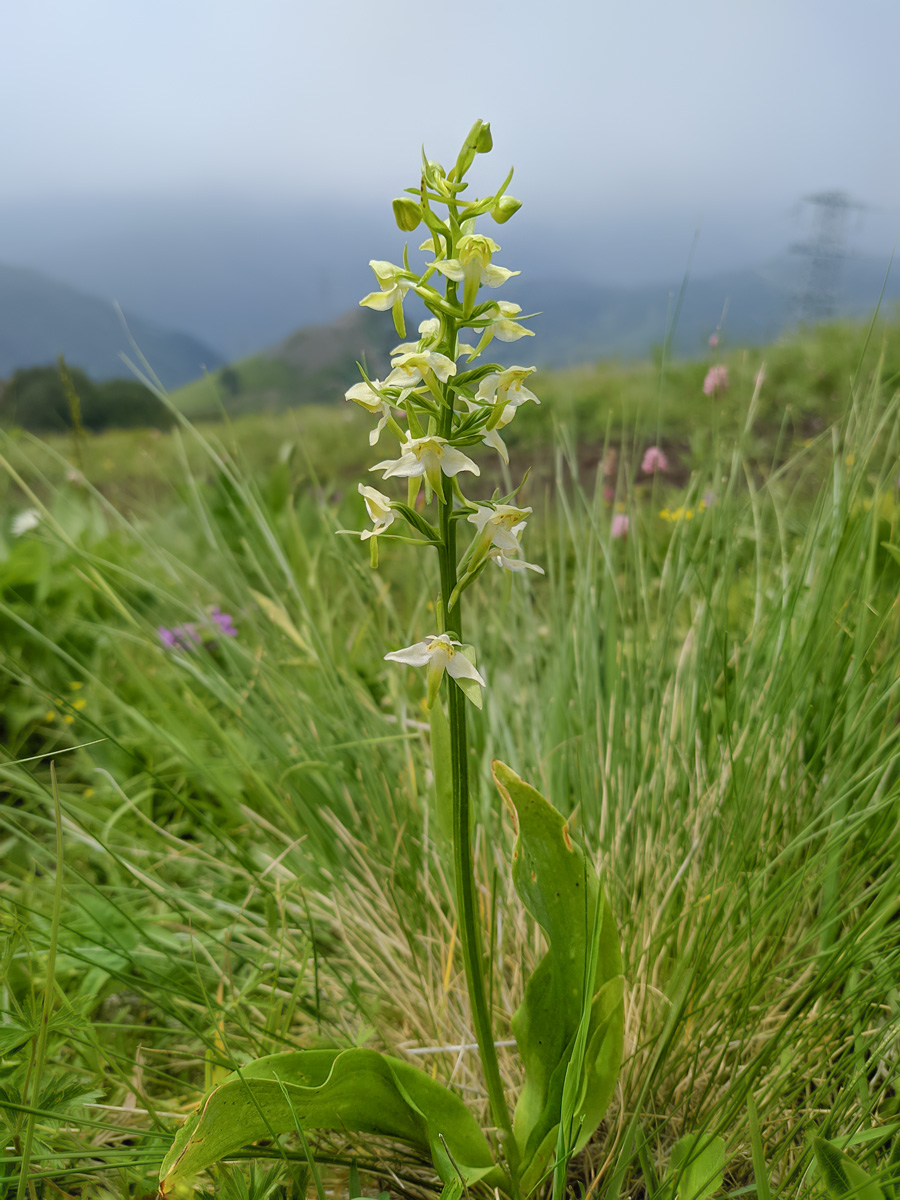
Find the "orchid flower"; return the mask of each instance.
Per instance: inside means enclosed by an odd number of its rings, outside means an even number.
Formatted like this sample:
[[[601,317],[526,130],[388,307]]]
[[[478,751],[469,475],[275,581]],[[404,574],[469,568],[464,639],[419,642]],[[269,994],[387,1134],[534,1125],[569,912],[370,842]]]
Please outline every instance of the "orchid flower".
[[[527,517],[534,511],[529,507],[523,508],[506,504],[491,505],[478,503],[475,507],[475,512],[470,514],[467,518],[487,540],[486,544],[514,552],[520,548],[518,539],[512,531],[514,527],[521,529],[525,527]]]
[[[530,569],[540,574],[544,573],[543,569],[520,558],[510,558],[511,553],[518,555],[521,550],[521,535],[527,524],[526,518],[533,510],[506,504],[493,505],[475,504],[475,511],[466,519],[477,527],[480,535],[473,544],[472,554],[468,570],[473,573],[485,558],[493,558],[503,569],[514,572]]]
[[[434,436],[412,438],[407,430],[406,440],[401,446],[401,457],[397,460],[384,460],[369,469],[383,471],[383,478],[397,477],[416,478],[424,476],[434,492],[444,501],[441,474],[453,477],[463,470],[480,476],[480,468],[463,453],[451,446],[445,438]]]
[[[456,363],[445,355],[429,350],[417,351],[402,354],[392,359],[392,370],[385,381],[385,385],[405,389],[411,389],[423,381],[434,390],[436,380],[444,382],[457,373]]]
[[[512,572],[520,572],[528,569],[542,575],[545,574],[544,569],[539,565],[530,563],[521,558],[512,558],[497,547],[489,552],[488,557],[492,558],[502,569]]]
[[[402,355],[413,354],[432,349],[440,342],[442,331],[441,321],[437,318],[422,320],[418,327],[420,338],[418,342],[409,342],[400,344],[391,351],[392,358]],[[464,355],[474,355],[475,347],[459,341],[457,348],[457,357]]]
[[[392,510],[390,498],[376,489],[359,483],[357,490],[364,500],[368,515],[373,523],[373,529],[361,531],[360,536],[363,541],[377,536],[385,531],[391,525],[395,518],[395,514]]]
[[[534,332],[513,319],[521,312],[521,306],[511,302],[499,301],[493,302],[488,314],[488,322],[483,328],[482,336],[475,350],[470,353],[472,358],[481,353],[494,337],[503,342],[510,343],[527,336],[534,336]],[[482,328],[479,322],[478,328]]]
[[[391,309],[396,330],[400,337],[405,336],[405,324],[402,305],[405,294],[416,282],[415,277],[403,268],[382,260],[370,260],[369,264],[375,274],[381,290],[367,294],[360,302],[360,305],[379,311]]]
[[[372,381],[363,381],[353,386],[345,392],[345,399],[357,403],[372,415],[379,414],[380,418],[375,428],[369,435],[369,443],[372,447],[378,442],[381,432],[391,418],[391,406],[383,397],[380,390],[384,385],[378,380]]]
[[[492,255],[501,248],[489,237],[473,233],[466,233],[457,242],[457,257],[452,259],[436,260],[428,264],[429,268],[435,269],[451,280],[464,285],[463,307],[466,314],[471,313],[479,287],[483,285],[493,288],[500,286],[520,271],[512,271],[492,264]]]
[[[483,689],[485,681],[468,656],[459,648],[462,644],[445,634],[429,635],[423,640],[403,649],[386,654],[384,659],[415,667],[428,666],[427,706],[431,708],[435,702],[444,672],[458,681],[472,681]],[[474,688],[464,687],[465,693],[481,708],[481,693]]]
[[[537,396],[523,385],[525,379],[537,369],[533,367],[511,366],[499,372],[492,372],[483,378],[474,398],[481,403],[491,405],[496,410],[500,404],[511,404],[516,407],[528,401],[540,402]]]

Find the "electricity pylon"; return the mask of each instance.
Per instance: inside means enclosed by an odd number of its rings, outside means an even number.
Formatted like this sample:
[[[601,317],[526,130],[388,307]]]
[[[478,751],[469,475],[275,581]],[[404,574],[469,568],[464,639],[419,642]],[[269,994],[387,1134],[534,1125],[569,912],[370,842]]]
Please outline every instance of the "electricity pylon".
[[[834,190],[815,193],[804,197],[803,203],[813,207],[813,227],[809,240],[791,245],[792,252],[804,255],[808,258],[808,270],[798,297],[798,317],[801,322],[823,321],[835,317],[842,264],[846,256],[848,216],[851,210],[862,210],[865,206],[851,198],[845,191]]]

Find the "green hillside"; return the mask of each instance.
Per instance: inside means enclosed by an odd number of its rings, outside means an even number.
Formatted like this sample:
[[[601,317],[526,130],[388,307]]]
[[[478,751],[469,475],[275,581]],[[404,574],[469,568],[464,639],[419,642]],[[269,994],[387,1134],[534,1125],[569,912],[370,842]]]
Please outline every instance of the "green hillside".
[[[234,415],[252,412],[277,410],[307,404],[328,404],[359,379],[358,362],[363,362],[373,376],[388,369],[390,349],[399,341],[390,323],[379,319],[379,314],[357,308],[329,325],[302,328],[281,343],[260,354],[248,357],[179,389],[172,399],[181,412],[196,418],[214,416],[223,412]]]

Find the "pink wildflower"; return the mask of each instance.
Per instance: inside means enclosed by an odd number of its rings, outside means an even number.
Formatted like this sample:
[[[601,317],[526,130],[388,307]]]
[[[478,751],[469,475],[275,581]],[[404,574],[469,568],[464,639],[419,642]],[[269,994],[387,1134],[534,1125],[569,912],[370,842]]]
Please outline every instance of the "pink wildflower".
[[[658,471],[664,472],[668,470],[668,460],[663,450],[654,445],[648,448],[645,453],[642,460],[641,469],[644,474],[653,474]]]
[[[714,332],[709,338],[708,341],[709,346],[713,348],[717,347],[719,343],[719,339],[718,334]]]
[[[711,366],[703,382],[703,391],[707,396],[711,396],[721,390],[727,389],[729,385],[728,372],[726,367],[722,365]]]
[[[624,514],[618,513],[613,516],[611,524],[611,537],[614,539],[623,539],[628,535],[630,527],[630,518]]]

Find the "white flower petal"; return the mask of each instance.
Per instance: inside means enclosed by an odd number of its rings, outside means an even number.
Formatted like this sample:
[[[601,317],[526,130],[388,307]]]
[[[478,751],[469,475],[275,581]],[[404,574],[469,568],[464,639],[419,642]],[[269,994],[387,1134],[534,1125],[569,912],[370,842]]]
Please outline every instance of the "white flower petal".
[[[365,306],[373,309],[377,311],[385,311],[391,308],[394,302],[395,297],[392,291],[376,291],[368,294],[359,301],[360,306]]]
[[[481,282],[492,289],[500,286],[510,278],[521,273],[520,271],[513,271],[491,264],[482,267],[481,273]]]
[[[447,673],[453,678],[461,678],[472,679],[483,687],[486,687],[485,681],[472,662],[461,653],[456,652],[449,660],[446,666]]]
[[[459,450],[448,446],[443,451],[441,458],[441,469],[445,475],[453,477],[462,471],[469,471],[476,475],[480,475],[480,468],[469,458]]]
[[[464,270],[462,264],[455,259],[437,261],[427,264],[429,268],[433,268],[437,270],[446,277],[456,282],[462,282],[464,278]]]
[[[419,667],[428,665],[431,660],[431,653],[428,641],[421,641],[408,647],[384,655],[385,660],[412,666]]]
[[[509,452],[499,433],[497,428],[496,428],[485,433],[482,439],[483,443],[496,451],[508,467],[509,464]]]

